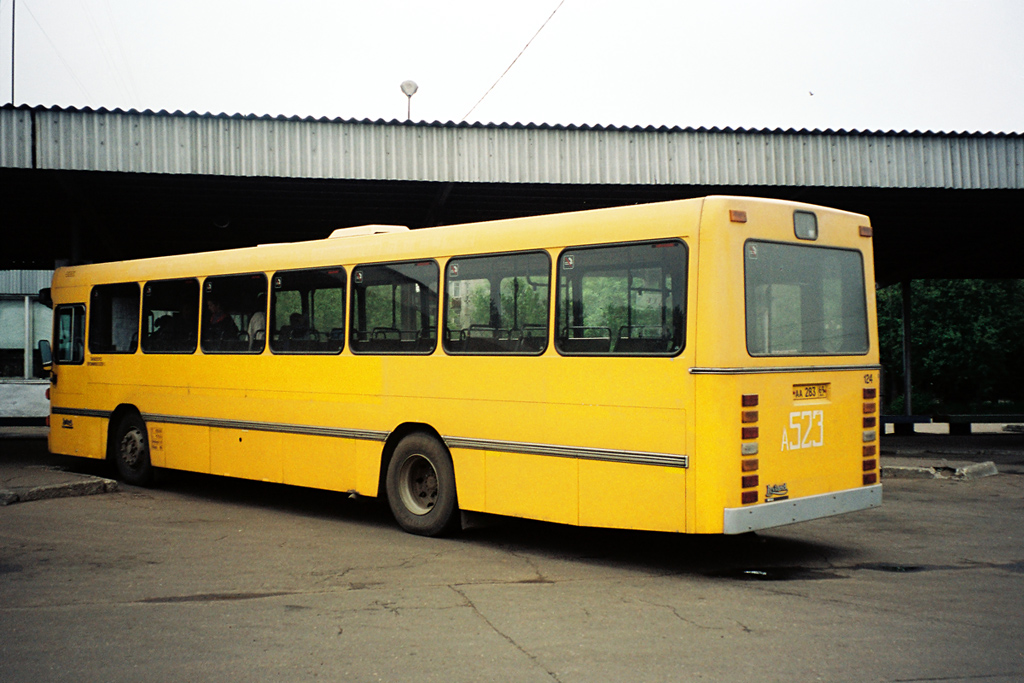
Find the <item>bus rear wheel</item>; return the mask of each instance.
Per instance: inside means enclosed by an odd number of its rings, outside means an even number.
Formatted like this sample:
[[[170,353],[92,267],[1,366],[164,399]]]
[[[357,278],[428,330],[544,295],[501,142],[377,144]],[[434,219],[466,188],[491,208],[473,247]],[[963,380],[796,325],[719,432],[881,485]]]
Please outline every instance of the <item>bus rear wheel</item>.
[[[398,445],[387,469],[386,489],[389,506],[398,524],[406,531],[417,535],[438,536],[454,532],[460,521],[459,517],[453,464],[446,448],[434,438],[424,434],[413,434],[404,438]]]
[[[120,478],[126,483],[138,486],[150,486],[153,482],[153,470],[150,458],[146,425],[139,415],[130,414],[121,419],[112,444],[112,456]]]

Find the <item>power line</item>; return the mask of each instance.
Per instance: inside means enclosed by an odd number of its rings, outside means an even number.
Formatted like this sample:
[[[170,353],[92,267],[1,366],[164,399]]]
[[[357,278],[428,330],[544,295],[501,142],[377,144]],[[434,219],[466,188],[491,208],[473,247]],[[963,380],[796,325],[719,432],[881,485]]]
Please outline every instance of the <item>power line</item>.
[[[85,0],[79,0],[79,4],[86,17],[95,39],[95,44],[98,48],[103,60],[107,63],[108,71],[113,75],[113,80],[118,89],[122,91],[129,101],[132,96],[122,75],[115,60],[113,59],[108,51],[105,39],[100,31],[97,23],[88,4]]]
[[[107,17],[108,22],[110,26],[124,65],[128,83],[131,93],[134,95],[136,106],[141,106],[141,100],[132,71],[132,62],[127,56],[123,43],[120,38],[117,26],[114,20],[114,15],[110,7],[109,0],[104,0]]]
[[[85,95],[90,105],[94,102],[91,95],[79,79],[70,65],[64,58],[56,46],[32,11],[30,6],[26,3],[22,2],[23,6],[51,46],[57,56],[79,88]]]
[[[543,23],[534,35],[530,39],[511,63],[492,85],[469,111],[461,119],[466,120],[470,115],[496,86],[509,71],[543,29],[555,15],[565,1],[561,0],[549,17]]]

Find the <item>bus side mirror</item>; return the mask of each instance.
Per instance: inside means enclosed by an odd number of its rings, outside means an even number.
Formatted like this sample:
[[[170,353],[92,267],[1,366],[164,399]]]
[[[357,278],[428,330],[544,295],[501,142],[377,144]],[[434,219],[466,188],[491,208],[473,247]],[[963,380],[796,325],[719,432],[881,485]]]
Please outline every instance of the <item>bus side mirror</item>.
[[[40,340],[38,343],[38,347],[40,359],[40,365],[41,369],[40,376],[44,378],[50,377],[53,364],[52,352],[50,344],[48,340]]]

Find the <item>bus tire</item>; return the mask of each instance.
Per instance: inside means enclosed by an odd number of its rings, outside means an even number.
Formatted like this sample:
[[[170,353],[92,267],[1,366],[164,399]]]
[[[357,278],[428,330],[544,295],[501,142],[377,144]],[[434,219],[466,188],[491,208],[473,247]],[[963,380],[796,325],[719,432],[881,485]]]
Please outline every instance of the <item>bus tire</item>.
[[[386,477],[386,490],[389,506],[398,524],[407,532],[425,536],[441,536],[455,531],[460,522],[458,510],[454,469],[451,458],[445,446],[432,437],[420,432],[403,438],[399,443],[388,466]]]
[[[117,429],[115,439],[112,445],[112,456],[119,476],[127,484],[139,486],[149,486],[153,484],[154,474],[150,459],[147,430],[145,423],[138,414],[128,414],[123,417]]]

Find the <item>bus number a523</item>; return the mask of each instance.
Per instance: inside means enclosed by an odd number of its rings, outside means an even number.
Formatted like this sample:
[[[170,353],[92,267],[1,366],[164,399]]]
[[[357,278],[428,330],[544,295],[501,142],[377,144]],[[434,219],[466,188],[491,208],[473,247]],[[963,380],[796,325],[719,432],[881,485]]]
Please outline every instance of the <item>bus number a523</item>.
[[[789,426],[783,430],[781,448],[784,451],[824,446],[824,410],[808,410],[806,411],[797,411],[789,413]]]

